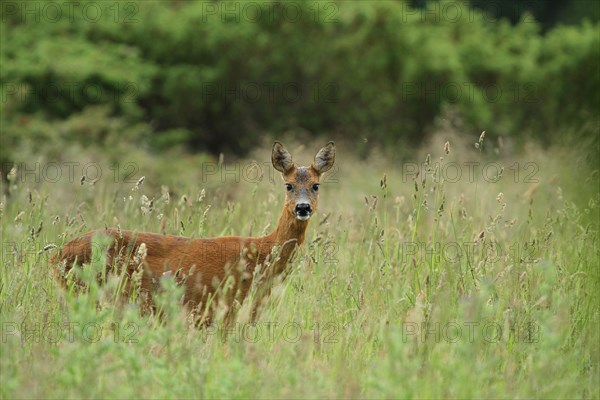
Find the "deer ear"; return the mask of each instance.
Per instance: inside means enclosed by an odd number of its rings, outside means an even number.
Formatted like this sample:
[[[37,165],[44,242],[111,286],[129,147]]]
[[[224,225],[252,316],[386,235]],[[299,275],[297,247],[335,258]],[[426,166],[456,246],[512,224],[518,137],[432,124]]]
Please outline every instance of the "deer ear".
[[[334,142],[331,141],[316,154],[312,167],[319,175],[329,170],[333,165],[335,161],[335,147]]]
[[[284,174],[290,170],[294,166],[291,155],[285,148],[281,143],[276,141],[273,146],[272,153],[272,163],[275,169],[279,171]]]

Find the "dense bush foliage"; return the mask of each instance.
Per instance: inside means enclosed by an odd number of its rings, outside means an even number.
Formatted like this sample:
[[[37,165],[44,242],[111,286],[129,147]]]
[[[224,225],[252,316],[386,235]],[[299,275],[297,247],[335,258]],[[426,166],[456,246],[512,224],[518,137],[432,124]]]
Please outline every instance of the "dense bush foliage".
[[[538,24],[527,14],[516,26],[505,20],[489,22],[489,15],[457,2],[430,3],[427,9],[410,8],[407,3],[392,1],[362,2],[253,2],[151,1],[112,3],[81,1],[71,8],[56,3],[10,2],[2,4],[2,106],[2,161],[28,137],[33,144],[67,135],[88,144],[101,144],[106,137],[128,138],[157,149],[180,145],[199,150],[244,153],[264,134],[278,134],[290,129],[301,129],[309,134],[341,135],[386,144],[420,141],[437,118],[458,114],[466,129],[494,130],[496,134],[517,137],[526,135],[550,141],[552,136],[572,132],[597,134],[596,112],[600,106],[600,78],[596,71],[600,57],[599,25],[586,22],[579,26],[559,26],[542,35]],[[69,129],[59,128],[67,119],[81,120]]]

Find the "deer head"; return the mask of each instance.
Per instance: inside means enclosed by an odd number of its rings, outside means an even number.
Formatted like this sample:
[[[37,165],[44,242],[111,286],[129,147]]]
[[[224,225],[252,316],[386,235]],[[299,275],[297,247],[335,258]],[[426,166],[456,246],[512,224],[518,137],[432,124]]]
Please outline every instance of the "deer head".
[[[292,156],[280,142],[275,142],[272,151],[272,162],[275,169],[282,173],[282,176],[285,183],[286,197],[284,208],[292,214],[297,220],[304,221],[308,220],[317,209],[318,205],[319,180],[322,174],[327,171],[333,166],[335,159],[335,146],[332,141],[318,151],[313,162],[309,167],[301,166],[297,166],[292,160]]]

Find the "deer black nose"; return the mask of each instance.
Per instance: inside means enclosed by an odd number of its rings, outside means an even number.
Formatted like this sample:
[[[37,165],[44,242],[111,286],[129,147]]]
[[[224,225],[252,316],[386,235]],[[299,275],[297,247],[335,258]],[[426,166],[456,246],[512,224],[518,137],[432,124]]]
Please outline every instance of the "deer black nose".
[[[295,211],[297,215],[302,216],[308,216],[312,212],[310,204],[306,203],[297,203],[295,207]]]
[[[296,212],[300,212],[304,211],[311,212],[311,209],[310,204],[306,203],[298,203],[295,208]]]

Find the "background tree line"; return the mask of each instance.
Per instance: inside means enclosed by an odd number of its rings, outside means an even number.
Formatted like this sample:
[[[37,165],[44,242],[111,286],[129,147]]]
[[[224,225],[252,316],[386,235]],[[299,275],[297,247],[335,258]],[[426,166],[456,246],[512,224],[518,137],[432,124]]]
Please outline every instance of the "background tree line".
[[[499,136],[534,138],[547,143],[564,135],[597,136],[600,104],[600,42],[597,3],[585,1],[569,2],[472,2],[472,6],[462,2],[342,1],[318,2],[299,0],[285,2],[185,1],[94,2],[81,0],[74,9],[42,2],[3,2],[1,32],[2,160],[10,160],[19,149],[36,152],[52,143],[76,142],[84,146],[111,146],[123,140],[161,151],[173,147],[215,153],[226,151],[242,155],[261,137],[296,129],[308,135],[342,135],[359,143],[364,139],[387,146],[420,142],[439,118],[457,118],[467,130],[493,129]]]

